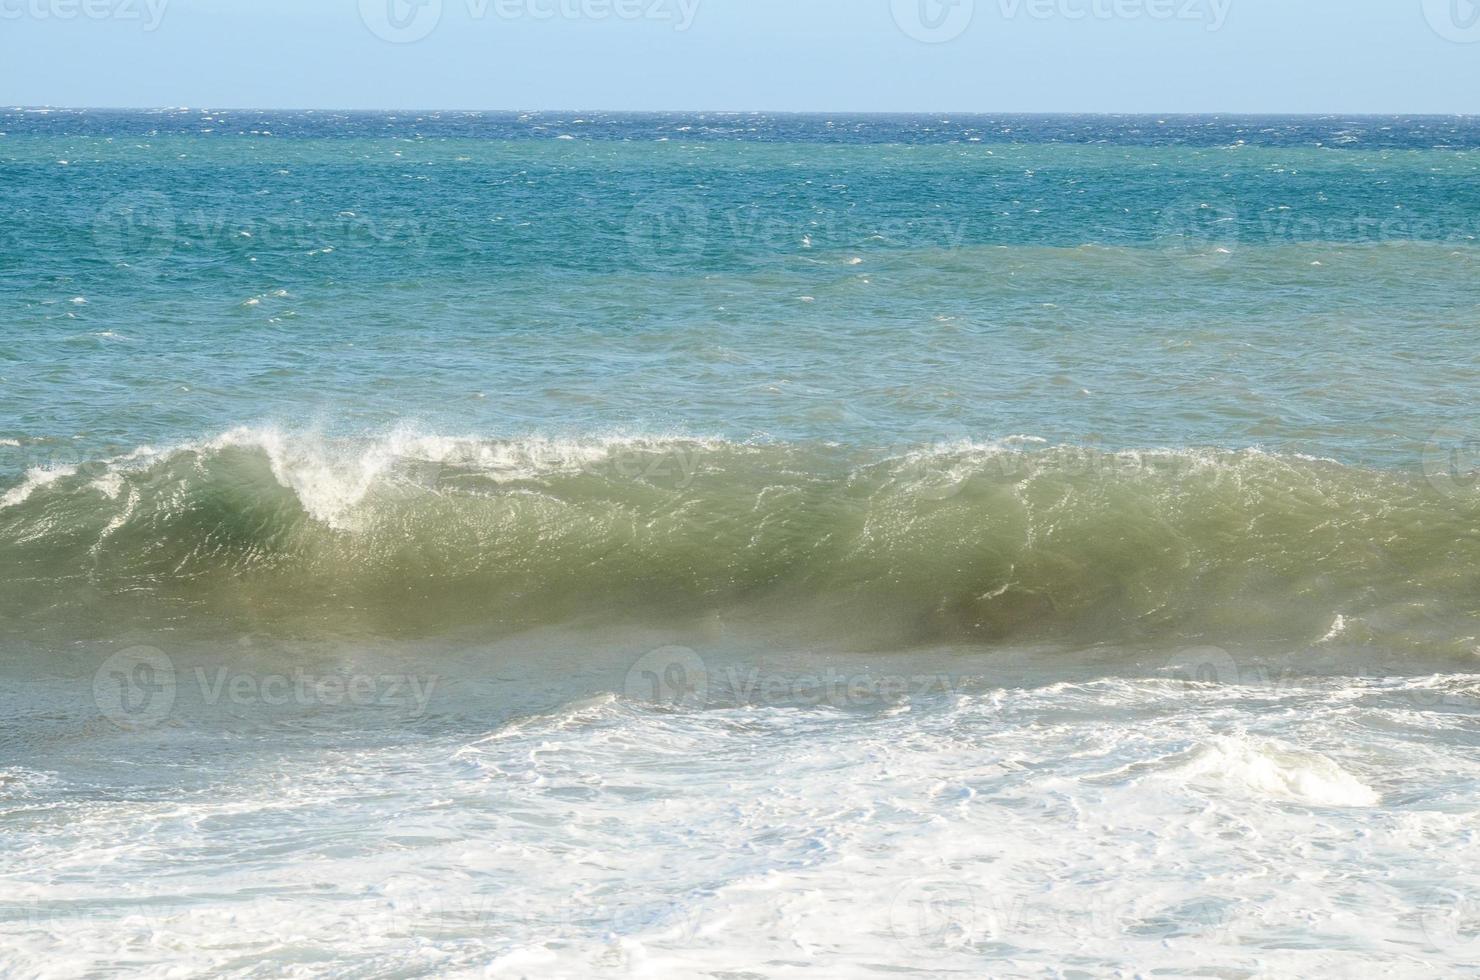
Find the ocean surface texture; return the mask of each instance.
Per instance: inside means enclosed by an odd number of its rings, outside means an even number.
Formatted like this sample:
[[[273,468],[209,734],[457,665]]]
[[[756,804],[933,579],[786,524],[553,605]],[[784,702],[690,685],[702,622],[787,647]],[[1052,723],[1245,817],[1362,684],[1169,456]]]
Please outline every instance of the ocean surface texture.
[[[976,977],[1460,975],[1480,957],[1480,119],[1446,118],[1008,117],[14,111],[0,111],[0,967],[5,976]]]

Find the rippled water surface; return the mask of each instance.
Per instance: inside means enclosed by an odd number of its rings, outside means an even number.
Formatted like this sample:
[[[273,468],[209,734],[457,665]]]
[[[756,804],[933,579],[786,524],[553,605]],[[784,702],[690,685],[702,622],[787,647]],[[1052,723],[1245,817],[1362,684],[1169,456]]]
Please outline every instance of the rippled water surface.
[[[1480,580],[1480,123],[1454,118],[616,116],[0,110],[0,780],[0,971],[20,975],[424,976],[1163,975],[1460,974],[1480,952],[1476,854]]]

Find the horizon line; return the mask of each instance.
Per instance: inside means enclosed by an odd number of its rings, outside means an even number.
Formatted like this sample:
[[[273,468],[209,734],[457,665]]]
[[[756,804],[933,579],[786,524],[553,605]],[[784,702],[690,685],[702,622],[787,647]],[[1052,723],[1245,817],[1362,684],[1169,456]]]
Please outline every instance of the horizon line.
[[[1340,116],[1362,118],[1449,118],[1468,119],[1480,117],[1480,112],[1404,111],[1395,112],[1322,110],[1318,111],[1256,110],[1189,110],[1166,111],[1142,110],[948,110],[926,109],[875,110],[833,109],[715,109],[675,108],[639,109],[577,108],[473,108],[431,107],[403,108],[363,108],[288,106],[164,106],[50,105],[9,105],[5,111],[124,112],[313,112],[357,114],[454,113],[477,114],[585,113],[615,115],[670,115],[693,114],[801,116],[837,115],[871,117],[906,116],[933,116],[1144,117],[1148,118],[1233,116],[1272,118],[1315,118]]]

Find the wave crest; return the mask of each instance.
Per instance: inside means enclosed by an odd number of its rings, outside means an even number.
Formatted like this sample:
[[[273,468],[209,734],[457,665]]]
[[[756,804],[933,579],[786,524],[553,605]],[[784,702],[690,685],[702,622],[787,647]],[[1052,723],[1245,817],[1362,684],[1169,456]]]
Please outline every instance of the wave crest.
[[[497,630],[620,615],[651,622],[740,611],[869,636],[882,643],[1050,638],[1088,642],[1245,636],[1298,644],[1331,643],[1332,621],[1342,622],[1341,643],[1435,642],[1464,653],[1474,648],[1474,600],[1480,580],[1477,502],[1441,496],[1415,477],[1257,451],[1155,450],[1116,452],[1049,446],[1026,435],[991,443],[957,442],[894,452],[814,444],[738,443],[699,438],[481,439],[402,433],[371,440],[336,440],[240,428],[207,441],[31,474],[0,500],[0,555],[14,571],[0,583],[0,607],[15,619],[203,615],[222,621],[358,623],[378,629],[474,624]]]

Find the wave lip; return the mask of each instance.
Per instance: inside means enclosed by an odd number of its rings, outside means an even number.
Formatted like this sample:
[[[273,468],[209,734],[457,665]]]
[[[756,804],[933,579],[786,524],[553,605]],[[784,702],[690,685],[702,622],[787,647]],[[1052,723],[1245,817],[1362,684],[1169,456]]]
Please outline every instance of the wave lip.
[[[963,440],[901,450],[661,436],[491,439],[398,432],[374,439],[342,440],[243,427],[194,443],[30,473],[0,499],[1,610],[21,621],[145,614],[153,601],[186,616],[357,622],[371,628],[478,624],[499,630],[615,616],[655,622],[738,611],[875,637],[880,643],[1026,639],[1119,642],[1170,637],[1220,643],[1232,634],[1298,645],[1431,644],[1469,655],[1480,630],[1472,597],[1480,592],[1480,498],[1440,493],[1417,477],[1253,450],[1163,449],[1105,452],[1017,436],[993,442]]]

